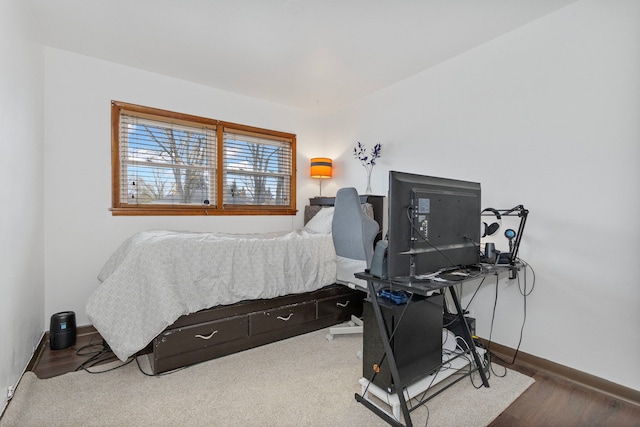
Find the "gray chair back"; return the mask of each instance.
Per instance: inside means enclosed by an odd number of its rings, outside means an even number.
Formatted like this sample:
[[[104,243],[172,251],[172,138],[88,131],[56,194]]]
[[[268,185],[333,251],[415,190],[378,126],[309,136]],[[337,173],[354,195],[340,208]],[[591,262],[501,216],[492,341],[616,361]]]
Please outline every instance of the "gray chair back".
[[[355,188],[350,187],[339,189],[336,195],[332,226],[332,233],[336,254],[342,257],[357,260],[362,260],[366,261],[367,268],[370,268],[374,250],[373,242],[379,231],[379,226],[377,222],[365,214],[362,210],[359,196]]]

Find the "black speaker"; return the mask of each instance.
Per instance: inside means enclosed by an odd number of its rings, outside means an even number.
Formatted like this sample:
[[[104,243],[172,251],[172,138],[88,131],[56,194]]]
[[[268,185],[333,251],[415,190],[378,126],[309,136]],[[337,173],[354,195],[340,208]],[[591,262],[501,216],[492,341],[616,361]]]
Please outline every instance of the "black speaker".
[[[440,367],[442,359],[443,296],[438,294],[428,298],[419,299],[415,296],[406,304],[397,305],[382,299],[378,299],[388,336],[394,333],[390,343],[393,350],[397,368],[402,382],[400,386],[404,387],[428,375]],[[394,382],[390,370],[387,357],[383,357],[384,353],[384,346],[371,301],[365,301],[363,309],[364,326],[363,335],[363,376],[378,386],[391,393],[396,392],[397,386]],[[374,377],[374,370],[378,370]]]
[[[51,316],[50,325],[50,348],[53,350],[58,350],[67,348],[73,346],[76,342],[76,328],[75,313],[72,311],[67,311],[54,314]]]
[[[376,243],[372,260],[371,264],[370,273],[375,277],[383,279],[387,279],[387,260],[388,240],[381,240]]]

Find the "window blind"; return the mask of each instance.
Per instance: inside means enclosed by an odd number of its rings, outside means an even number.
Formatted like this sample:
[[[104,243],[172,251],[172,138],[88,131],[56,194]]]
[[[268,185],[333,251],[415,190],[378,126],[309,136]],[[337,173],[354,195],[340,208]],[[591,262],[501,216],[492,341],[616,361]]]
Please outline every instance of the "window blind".
[[[235,205],[288,206],[291,202],[290,198],[292,181],[292,142],[290,138],[260,134],[225,128],[223,134],[223,202],[225,206]]]
[[[117,215],[295,215],[296,195],[296,134],[288,133],[116,101],[111,101],[112,188],[112,214]]]
[[[143,114],[131,114],[123,112],[120,116],[120,143],[119,147],[120,171],[120,193],[121,203],[129,205],[195,205],[200,206],[215,205],[216,173],[216,126],[192,126]]]

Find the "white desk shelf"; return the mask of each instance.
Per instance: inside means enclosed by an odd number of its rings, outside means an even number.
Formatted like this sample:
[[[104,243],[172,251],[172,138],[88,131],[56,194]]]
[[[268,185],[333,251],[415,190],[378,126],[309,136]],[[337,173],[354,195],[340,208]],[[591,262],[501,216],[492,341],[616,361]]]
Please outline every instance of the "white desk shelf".
[[[448,355],[443,357],[444,364],[440,370],[419,380],[404,388],[404,396],[406,402],[421,394],[468,366],[470,362],[467,358],[461,356],[447,362],[453,356]],[[361,396],[371,404],[395,419],[400,421],[401,411],[400,400],[397,393],[391,393],[375,385],[365,378],[358,380],[362,387]],[[369,394],[373,395],[390,407],[391,412],[374,402],[369,398]],[[485,349],[479,348],[475,348],[478,354],[482,359],[485,353]]]

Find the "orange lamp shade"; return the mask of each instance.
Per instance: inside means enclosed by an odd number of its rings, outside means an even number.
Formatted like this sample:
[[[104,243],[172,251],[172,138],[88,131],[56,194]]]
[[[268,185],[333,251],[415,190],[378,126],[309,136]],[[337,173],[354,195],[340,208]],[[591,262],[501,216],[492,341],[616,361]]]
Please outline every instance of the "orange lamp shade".
[[[310,163],[310,177],[313,178],[323,179],[324,178],[332,178],[332,160],[329,158],[311,158]]]

